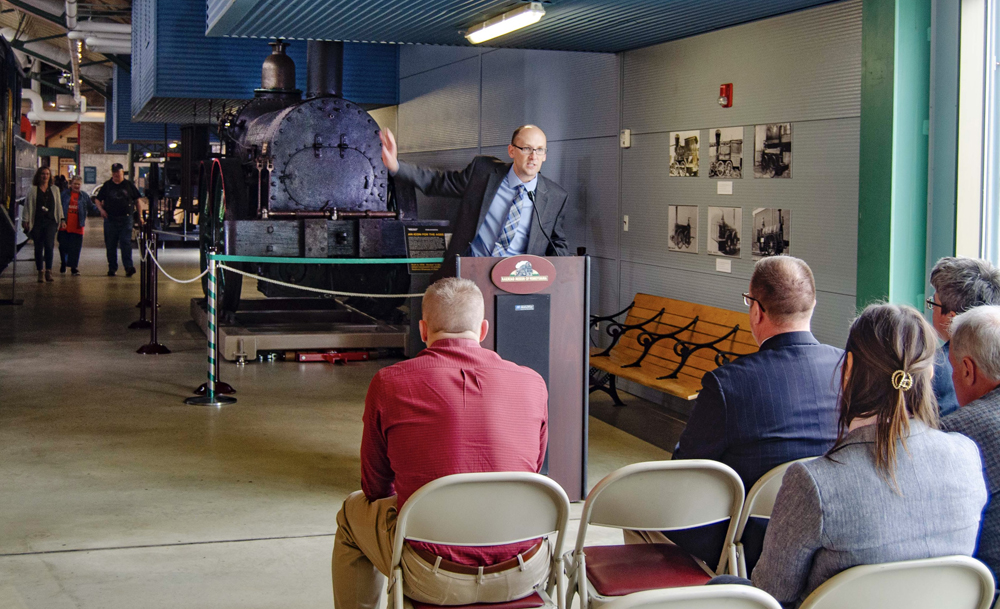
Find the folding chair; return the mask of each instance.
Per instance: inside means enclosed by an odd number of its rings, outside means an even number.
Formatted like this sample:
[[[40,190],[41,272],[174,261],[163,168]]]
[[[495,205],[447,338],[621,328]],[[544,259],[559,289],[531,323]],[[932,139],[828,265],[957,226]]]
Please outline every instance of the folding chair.
[[[744,496],[743,484],[734,470],[719,462],[707,460],[681,460],[648,462],[629,465],[610,474],[598,483],[587,497],[583,510],[577,542],[571,557],[566,557],[570,579],[569,602],[575,589],[580,595],[582,609],[604,604],[615,598],[646,590],[701,585],[715,575],[724,573],[728,562],[730,574],[736,575],[735,554],[732,543]],[[728,518],[728,525],[720,547],[718,565],[715,571],[680,547],[669,544],[635,544],[584,547],[588,526],[593,525],[640,531],[678,531],[706,525],[724,523]]]
[[[858,566],[844,571],[826,581],[806,598],[799,609],[941,609],[988,609],[993,602],[994,580],[991,571],[978,560],[965,556],[948,556],[936,558]]]
[[[786,470],[794,463],[809,461],[816,457],[808,457],[777,466],[769,471],[756,482],[747,494],[735,533],[734,543],[738,564],[738,575],[745,578],[749,578],[747,565],[747,550],[744,546],[744,542],[749,541],[755,546],[754,551],[758,556],[763,542],[763,529],[767,526],[759,521],[751,522],[751,518],[766,520],[770,518],[776,497],[781,485]],[[748,523],[750,528],[748,532]]]
[[[493,546],[521,542],[556,534],[548,577],[544,590],[538,589],[526,598],[508,603],[491,603],[464,607],[490,607],[494,609],[525,609],[539,607],[564,609],[565,581],[561,557],[570,508],[567,495],[557,483],[542,475],[522,472],[456,474],[440,478],[423,486],[406,501],[398,515],[388,586],[391,608],[403,609],[405,585],[401,563],[404,540],[444,545],[471,546]],[[428,606],[414,602],[414,606]]]
[[[728,585],[716,585],[644,591],[617,598],[605,605],[603,609],[782,609],[780,604],[772,597],[765,592],[751,586],[726,584]]]

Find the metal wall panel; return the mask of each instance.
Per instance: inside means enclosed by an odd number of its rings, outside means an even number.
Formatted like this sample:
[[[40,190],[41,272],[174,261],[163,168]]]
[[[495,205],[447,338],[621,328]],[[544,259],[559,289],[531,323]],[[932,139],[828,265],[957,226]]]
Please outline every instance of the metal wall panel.
[[[773,121],[800,121],[860,115],[861,47],[861,0],[851,0],[625,53],[624,57],[623,126],[637,133],[710,127]],[[721,83],[734,83],[734,107],[723,110],[717,103],[717,90]]]
[[[541,126],[550,141],[617,135],[619,119],[619,64],[617,55],[607,54],[501,49],[482,54],[482,146],[506,145],[513,130],[522,124],[530,123]]]
[[[621,256],[623,260],[684,269],[705,274],[708,282],[714,274],[716,257],[707,255],[708,206],[738,207],[743,209],[741,258],[732,259],[732,275],[748,279],[752,273],[751,242],[752,211],[758,207],[791,209],[790,254],[804,259],[814,270],[818,289],[850,295],[855,293],[856,273],[859,118],[792,123],[792,179],[754,179],[752,175],[753,125],[744,126],[744,175],[749,172],[751,177],[733,180],[733,196],[715,194],[719,180],[707,178],[707,145],[701,148],[702,175],[698,177],[672,177],[668,176],[670,139],[668,132],[633,136],[631,148],[622,152],[622,214],[629,214],[630,230],[621,234]],[[668,251],[668,239],[673,229],[668,223],[668,205],[699,205],[698,255]],[[710,131],[702,129],[701,142],[705,143]]]
[[[131,81],[130,74],[119,66],[115,66],[113,71],[112,90],[112,98],[109,102],[114,104],[113,121],[110,126],[113,131],[113,142],[120,144],[124,143],[163,142],[166,138],[179,140],[180,134],[179,126],[175,124],[166,124],[167,130],[164,123],[142,122],[132,121],[130,112],[131,107]]]
[[[614,259],[591,256],[591,308],[592,314],[601,316],[610,315],[619,311],[623,307],[619,305],[619,287],[620,273],[618,260]]]
[[[479,152],[479,148],[470,148],[428,152],[399,154],[399,159],[412,164],[444,170],[460,170],[466,167]],[[453,223],[457,220],[459,199],[440,197],[428,197],[417,191],[418,217],[422,219],[446,219]]]
[[[418,45],[406,45],[401,49],[399,69],[400,77],[403,78],[477,56],[483,51],[478,47],[467,47],[428,45]]]
[[[260,86],[261,64],[271,51],[265,39],[208,38],[204,33],[205,3],[199,0],[139,0],[133,6],[133,18],[138,20],[141,26],[134,33],[132,64],[136,66],[135,85],[141,93],[133,100],[132,115],[138,119],[163,119],[168,116],[173,122],[210,122],[215,119],[207,113],[208,100],[212,100],[215,113],[225,105],[231,106],[253,96],[254,89]],[[398,49],[397,45],[346,43],[344,55],[344,97],[367,106],[398,104]],[[296,64],[296,86],[302,90],[306,90],[306,42],[293,40],[287,52]],[[193,112],[196,101],[201,100],[199,113]]]
[[[478,56],[415,75],[400,79],[399,132],[399,150],[403,153],[479,147],[480,91],[480,61]]]

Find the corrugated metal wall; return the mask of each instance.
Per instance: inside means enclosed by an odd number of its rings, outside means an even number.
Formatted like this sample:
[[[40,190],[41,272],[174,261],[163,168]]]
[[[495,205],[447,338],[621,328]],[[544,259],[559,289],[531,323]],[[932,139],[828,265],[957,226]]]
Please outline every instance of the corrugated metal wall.
[[[735,310],[746,310],[739,295],[746,290],[752,269],[751,226],[754,207],[791,209],[791,254],[805,259],[815,272],[819,294],[813,329],[819,340],[842,346],[855,308],[861,55],[861,0],[850,0],[616,55],[541,51],[491,50],[406,46],[401,50],[398,125],[401,159],[446,168],[463,168],[476,153],[503,156],[511,129],[524,122],[538,123],[550,136],[550,151],[542,172],[569,190],[574,207],[567,220],[571,247],[585,245],[594,259],[593,311],[608,313],[624,308],[638,291]],[[754,124],[792,122],[792,179],[755,179],[752,174]],[[744,179],[734,180],[732,196],[716,194],[717,180],[707,178],[709,128],[744,126]],[[716,257],[706,254],[708,206],[743,207],[742,258],[732,260],[732,273],[715,272]],[[667,205],[699,205],[699,255],[668,251]],[[669,132],[700,129],[702,172],[698,178],[669,177]],[[453,218],[453,201],[426,201],[423,216]],[[734,108],[722,109],[716,102],[719,84],[734,82]],[[617,137],[620,128],[632,129],[632,148],[620,150]],[[621,215],[629,214],[630,231],[622,232]],[[633,389],[657,401],[662,396]]]
[[[254,89],[260,86],[261,64],[271,51],[266,39],[209,38],[204,33],[206,4],[202,0],[136,0],[133,4],[133,85],[135,93],[130,113],[138,120],[166,120],[177,122],[215,122],[208,112],[208,101],[212,101],[214,116],[223,108],[253,97]],[[394,45],[349,43],[345,45],[344,97],[365,106],[395,105],[398,101],[398,48]],[[296,86],[306,91],[306,41],[293,41],[287,51],[296,64]]]
[[[151,142],[164,142],[165,136],[171,139],[179,139],[180,135],[179,126],[175,124],[169,124],[165,133],[164,123],[138,122],[131,120],[131,112],[132,102],[130,73],[115,65],[113,76],[112,96],[111,103],[114,107],[110,128],[113,133],[112,142],[120,144]],[[110,127],[107,123],[106,130]]]

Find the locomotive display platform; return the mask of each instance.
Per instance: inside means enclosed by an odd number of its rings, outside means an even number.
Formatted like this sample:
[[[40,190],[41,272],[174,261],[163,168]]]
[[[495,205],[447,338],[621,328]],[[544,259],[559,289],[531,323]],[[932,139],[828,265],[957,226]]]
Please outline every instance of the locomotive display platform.
[[[335,299],[303,298],[242,299],[232,322],[219,324],[218,350],[226,361],[236,361],[241,355],[248,361],[256,359],[259,352],[303,350],[366,349],[405,349],[410,326],[388,324],[342,304]],[[208,321],[205,299],[192,298],[190,310],[192,318],[203,332],[207,333]]]

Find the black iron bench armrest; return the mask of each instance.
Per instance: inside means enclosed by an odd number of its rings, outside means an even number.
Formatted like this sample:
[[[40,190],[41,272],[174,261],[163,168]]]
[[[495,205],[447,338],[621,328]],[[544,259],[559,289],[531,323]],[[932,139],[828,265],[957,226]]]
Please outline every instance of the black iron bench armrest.
[[[642,362],[655,344],[664,339],[672,339],[676,341],[681,342],[677,337],[680,333],[690,330],[698,322],[699,318],[695,317],[685,326],[668,333],[656,333],[646,330],[640,333],[637,337],[637,343],[644,348],[643,353],[632,363],[622,366],[623,368],[636,367],[640,367]]]
[[[721,366],[733,359],[741,357],[741,354],[718,348],[717,344],[735,335],[741,327],[737,324],[726,334],[708,342],[702,343],[697,343],[675,339],[674,352],[681,359],[677,367],[669,374],[657,378],[657,380],[674,379],[678,377],[678,373],[686,364],[690,356],[696,352],[703,349],[710,349],[715,351],[715,361],[717,366]]]
[[[651,318],[636,324],[627,324],[613,320],[614,318],[628,311],[634,306],[634,303],[624,310],[609,318],[600,318],[600,321],[611,321],[604,330],[612,339],[612,343],[602,352],[591,357],[597,357],[608,356],[612,350],[618,343],[621,338],[626,332],[637,329],[645,331],[645,327],[649,324],[657,322],[665,313],[665,308],[661,308],[659,312]]]

